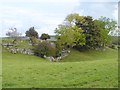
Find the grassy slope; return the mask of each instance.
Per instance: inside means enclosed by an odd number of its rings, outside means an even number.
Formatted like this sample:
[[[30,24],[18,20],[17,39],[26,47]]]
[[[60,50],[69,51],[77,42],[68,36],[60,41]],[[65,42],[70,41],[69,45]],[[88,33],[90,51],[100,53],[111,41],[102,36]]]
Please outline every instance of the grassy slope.
[[[74,50],[73,49],[69,56],[64,59],[63,62],[75,62],[76,61],[77,62],[82,61],[86,61],[99,60],[107,60],[114,59],[118,59],[118,55],[117,50],[112,49],[108,48],[106,48],[105,51],[92,51],[94,50],[90,51],[87,51],[81,52]]]
[[[33,47],[29,45],[29,43],[30,45],[29,40],[20,40],[18,39],[16,43],[17,44],[17,48],[24,48],[22,47],[27,48],[31,48]],[[3,39],[2,42],[2,44],[9,44],[7,43],[13,44],[14,39]]]
[[[81,53],[77,51],[72,51],[70,56],[65,59],[66,62],[48,62],[39,58],[34,56],[15,54],[11,54],[5,51],[3,51],[3,87],[10,87],[14,88],[19,87],[25,87],[23,88],[29,87],[29,88],[33,87],[37,88],[42,87],[44,88],[49,87],[83,87],[85,88],[90,87],[88,88],[94,87],[98,87],[96,88],[103,87],[117,87],[118,83],[117,81],[118,79],[118,70],[117,55],[117,51],[115,50],[110,49],[106,51],[101,53],[99,53],[94,51]]]

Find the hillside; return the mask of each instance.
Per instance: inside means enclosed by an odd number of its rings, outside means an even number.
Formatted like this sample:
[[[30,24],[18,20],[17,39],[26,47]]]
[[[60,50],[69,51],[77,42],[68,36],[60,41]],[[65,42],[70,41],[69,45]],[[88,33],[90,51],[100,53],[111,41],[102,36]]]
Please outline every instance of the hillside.
[[[118,69],[117,54],[117,50],[109,49],[108,49],[104,52],[98,52],[94,51],[88,52],[79,52],[75,50],[72,50],[70,55],[60,62],[50,62],[38,57],[29,55],[13,54],[6,52],[6,50],[3,50],[3,58],[2,56],[3,62],[3,67],[2,65],[3,71],[3,88],[48,88],[52,87],[69,88],[75,87],[75,88],[79,87],[77,88],[99,88],[103,87],[105,88],[118,87]]]
[[[66,62],[74,62],[85,61],[100,60],[107,60],[112,59],[117,60],[118,58],[118,51],[114,49],[108,48],[106,48],[104,52],[103,50],[101,51],[91,50],[82,52],[72,49],[72,50],[69,56],[67,57],[63,60],[61,61]]]

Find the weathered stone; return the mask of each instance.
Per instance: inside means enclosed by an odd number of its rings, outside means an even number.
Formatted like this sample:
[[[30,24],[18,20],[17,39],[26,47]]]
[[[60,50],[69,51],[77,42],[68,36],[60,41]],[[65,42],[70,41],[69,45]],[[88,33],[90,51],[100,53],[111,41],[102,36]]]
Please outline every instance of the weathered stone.
[[[52,61],[57,61],[53,58],[55,57],[50,56],[52,57],[50,57]]]
[[[56,61],[59,61],[63,58],[61,57],[62,56],[58,57],[57,56]]]
[[[50,57],[46,57],[45,59],[51,61],[52,61]]]

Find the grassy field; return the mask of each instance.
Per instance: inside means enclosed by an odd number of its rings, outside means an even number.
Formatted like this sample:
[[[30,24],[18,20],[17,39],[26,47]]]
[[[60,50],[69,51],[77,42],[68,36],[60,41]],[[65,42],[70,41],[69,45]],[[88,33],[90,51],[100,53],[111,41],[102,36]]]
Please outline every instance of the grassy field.
[[[17,42],[16,40],[14,44],[18,45],[17,46],[17,48],[24,48],[22,47],[27,48],[31,48],[33,47],[29,45],[29,43],[30,45],[29,40],[23,40],[17,39]],[[11,38],[7,39],[9,38],[5,39],[2,39],[2,44],[9,44],[7,43],[13,44],[14,39]]]
[[[63,88],[73,88],[71,87],[80,88],[107,88],[118,87],[118,54],[117,50],[109,49],[105,50],[107,51],[101,52],[95,51],[83,52],[79,52],[75,50],[72,50],[70,55],[60,62],[52,62],[46,61],[41,58],[34,56],[18,54],[12,54],[5,51],[7,50],[3,50],[3,58],[2,56],[3,62],[3,67],[2,65],[3,71],[3,82],[2,84],[3,88],[51,88],[49,87],[56,88],[56,87]]]

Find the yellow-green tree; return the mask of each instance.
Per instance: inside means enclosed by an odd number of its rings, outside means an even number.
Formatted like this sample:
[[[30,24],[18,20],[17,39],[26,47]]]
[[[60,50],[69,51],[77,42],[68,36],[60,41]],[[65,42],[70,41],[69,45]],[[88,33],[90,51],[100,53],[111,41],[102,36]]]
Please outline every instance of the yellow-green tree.
[[[72,47],[78,45],[82,46],[85,45],[85,37],[83,33],[82,35],[83,31],[82,29],[77,27],[78,26],[73,25],[76,24],[73,22],[77,19],[81,19],[82,21],[83,17],[81,17],[77,14],[71,14],[67,16],[64,23],[59,25],[57,29],[56,27],[55,33],[57,34],[57,38],[58,38],[57,44],[63,48],[64,47],[69,46],[67,47]]]

